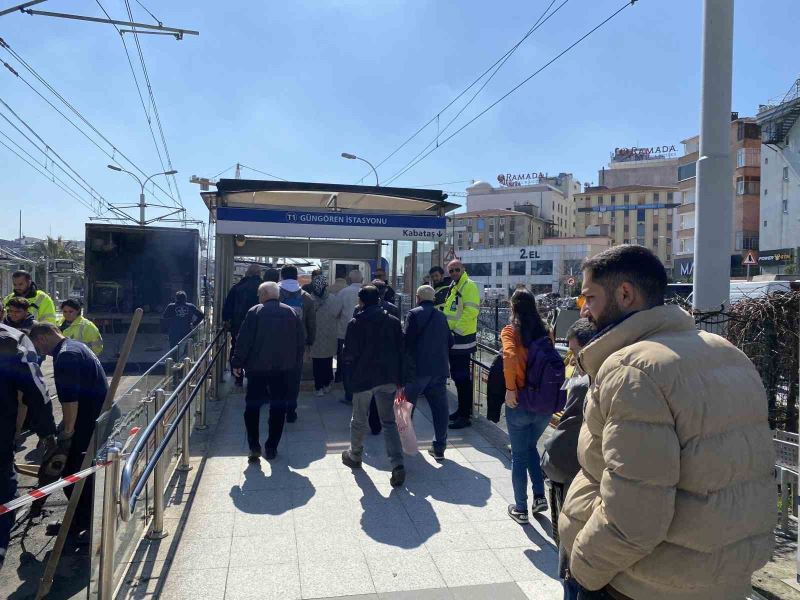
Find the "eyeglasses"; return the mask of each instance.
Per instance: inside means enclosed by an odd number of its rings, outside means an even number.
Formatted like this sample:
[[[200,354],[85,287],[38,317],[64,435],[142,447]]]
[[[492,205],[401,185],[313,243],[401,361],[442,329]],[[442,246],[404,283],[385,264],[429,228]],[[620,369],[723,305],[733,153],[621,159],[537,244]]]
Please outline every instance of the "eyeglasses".
[[[459,268],[455,268],[453,269],[449,269],[448,272],[452,274],[453,273],[457,273],[461,272],[461,269]]]

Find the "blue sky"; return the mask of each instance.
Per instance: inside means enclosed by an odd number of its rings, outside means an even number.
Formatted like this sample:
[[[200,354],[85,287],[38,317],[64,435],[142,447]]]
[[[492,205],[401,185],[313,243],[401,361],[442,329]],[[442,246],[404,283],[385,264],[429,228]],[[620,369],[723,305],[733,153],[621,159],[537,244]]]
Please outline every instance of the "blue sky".
[[[141,42],[184,203],[194,218],[207,218],[196,187],[188,182],[190,175],[212,176],[237,162],[292,180],[355,183],[365,172],[363,164],[338,157],[343,150],[379,162],[515,43],[532,25],[550,1],[410,0],[299,0],[292,2],[220,2],[175,0],[169,3],[143,2],[166,25],[200,30],[179,42],[167,36],[141,36]],[[615,146],[674,144],[697,132],[699,123],[701,4],[700,0],[641,0],[394,182],[406,186],[474,179],[492,181],[500,172],[571,171],[582,181],[593,181]],[[110,26],[18,14],[0,17],[0,35],[105,135],[149,174],[161,170],[118,35]],[[785,92],[800,73],[800,63],[794,60],[800,16],[796,0],[739,0],[736,7],[733,108],[744,115],[755,114],[758,104]],[[23,232],[29,236],[58,235],[81,239],[89,211],[0,146],[0,175],[6,187],[0,202],[0,238],[17,237],[17,209],[23,208]],[[0,96],[109,201],[135,203],[139,190],[129,177],[106,169],[107,158],[5,69],[0,69]],[[571,0],[521,47],[454,125],[453,130],[530,74],[620,6],[623,0]],[[437,134],[434,125],[378,170],[385,182]],[[52,0],[35,8],[101,16],[96,2]],[[126,15],[122,0],[102,2],[115,19]],[[131,2],[136,20],[150,22],[142,7]],[[0,120],[0,131],[22,141],[6,121]],[[0,49],[0,57],[19,70],[19,65]],[[442,127],[454,114],[453,109],[441,114]],[[444,186],[444,190],[463,191],[464,183]],[[243,176],[261,178],[259,174],[244,170]]]

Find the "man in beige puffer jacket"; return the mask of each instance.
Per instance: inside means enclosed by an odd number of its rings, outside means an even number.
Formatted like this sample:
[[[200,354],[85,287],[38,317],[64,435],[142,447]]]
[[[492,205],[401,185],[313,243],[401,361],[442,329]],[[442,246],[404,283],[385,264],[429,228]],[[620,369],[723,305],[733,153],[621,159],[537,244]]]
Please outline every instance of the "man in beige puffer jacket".
[[[663,266],[654,254],[641,246],[613,247],[584,262],[583,314],[596,324],[600,333],[580,352],[579,362],[591,379],[577,453],[582,469],[569,490],[559,522],[560,537],[571,558],[567,584],[576,592],[603,590],[597,597],[627,600],[743,600],[750,590],[750,575],[770,559],[776,515],[776,492],[772,474],[774,459],[765,392],[757,371],[745,355],[721,337],[697,330],[692,317],[678,307],[662,305],[667,279]]]

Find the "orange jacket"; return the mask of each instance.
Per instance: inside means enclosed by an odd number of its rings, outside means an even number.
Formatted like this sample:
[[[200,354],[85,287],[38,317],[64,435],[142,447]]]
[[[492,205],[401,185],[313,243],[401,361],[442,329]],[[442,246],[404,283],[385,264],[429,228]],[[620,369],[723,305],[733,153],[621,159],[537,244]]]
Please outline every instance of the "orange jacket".
[[[527,361],[528,349],[523,346],[517,333],[511,325],[507,325],[503,329],[500,336],[502,344],[503,360],[503,365],[505,384],[507,390],[516,390],[525,387],[525,376]]]

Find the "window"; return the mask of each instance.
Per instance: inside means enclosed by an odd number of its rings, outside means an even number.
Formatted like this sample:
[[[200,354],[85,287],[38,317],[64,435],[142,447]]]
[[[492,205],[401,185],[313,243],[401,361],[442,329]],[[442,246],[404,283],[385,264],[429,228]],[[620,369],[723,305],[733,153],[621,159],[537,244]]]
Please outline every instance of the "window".
[[[644,194],[640,194],[642,195],[638,195],[637,200],[637,204],[641,205],[646,203],[646,198]]]
[[[597,199],[597,203],[598,205],[602,205],[604,204],[604,200],[603,196],[598,196]]]
[[[658,237],[654,237],[652,240],[652,245],[653,247],[657,247],[658,245],[659,239]]]
[[[503,274],[503,263],[501,262],[496,262],[495,267],[495,275],[498,276],[502,276]]]
[[[737,168],[744,167],[755,167],[759,166],[760,158],[760,148],[741,148],[737,150]]]
[[[485,219],[481,218],[480,218],[478,219],[477,220],[477,231],[484,231],[485,229]]]
[[[509,244],[513,246],[514,245],[516,245],[514,232],[511,232],[509,238]]]
[[[660,193],[656,192],[653,195],[653,202],[659,202],[660,198]]]
[[[623,239],[623,244],[630,244],[630,239],[626,238]]]
[[[637,226],[637,237],[640,238],[644,238],[645,234],[645,224],[643,223],[638,223]]]
[[[738,122],[737,139],[739,141],[746,139],[760,139],[761,135],[761,130],[758,124],[754,123]]]
[[[531,276],[537,275],[541,276],[552,275],[553,273],[553,260],[531,260]]]
[[[630,200],[630,198],[629,194],[624,194],[623,200],[624,204],[628,204]]]
[[[767,227],[768,223],[767,219],[766,221],[765,219],[763,222],[763,227]]]
[[[629,231],[629,225],[626,223],[625,222],[624,229],[624,233],[628,233]]]
[[[696,162],[694,162],[684,165],[680,165],[678,168],[678,181],[683,181],[692,178],[696,176]]]
[[[737,185],[736,190],[737,195],[758,195],[760,192],[760,177],[738,177],[736,181]]]
[[[784,199],[783,201],[782,199],[782,210],[784,214],[788,214],[789,210],[788,209],[788,199]]]
[[[674,197],[674,193],[672,192],[668,192],[667,195],[667,201],[669,202],[673,202]]]
[[[646,216],[646,212],[645,209],[637,209],[637,221],[641,222],[645,221]]]
[[[491,277],[491,263],[465,263],[464,267],[469,276],[474,277]]]
[[[510,218],[509,221],[509,229],[511,232],[515,231],[515,225],[516,219],[512,218]]]
[[[783,181],[789,181],[789,170],[788,166],[784,166],[783,169]]]
[[[680,254],[693,253],[694,249],[694,240],[693,236],[688,238],[683,238],[679,239],[679,248],[678,253]]]
[[[668,222],[667,225],[667,231],[670,232],[673,230],[673,224],[670,222]]]
[[[759,236],[758,232],[746,231],[737,231],[735,235],[735,250],[739,251],[744,250],[756,250],[759,246]]]
[[[694,228],[695,224],[695,214],[694,212],[688,213],[680,215],[680,229],[689,229]]]
[[[610,200],[610,204],[615,205],[616,203],[616,197],[615,195],[611,195]]]
[[[501,217],[500,219],[499,217],[499,223],[501,226],[505,224],[505,218]]]
[[[659,227],[658,223],[653,223],[653,233],[658,232],[659,228]]]
[[[768,164],[768,157],[765,157],[764,162],[764,164]]]
[[[526,261],[509,261],[509,275],[526,275]]]

